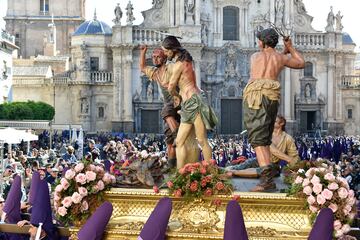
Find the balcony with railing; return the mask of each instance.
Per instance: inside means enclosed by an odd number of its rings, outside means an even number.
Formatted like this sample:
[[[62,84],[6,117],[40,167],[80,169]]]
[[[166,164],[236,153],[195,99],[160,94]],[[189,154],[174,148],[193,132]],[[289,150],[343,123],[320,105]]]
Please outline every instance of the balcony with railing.
[[[133,41],[134,43],[149,44],[149,45],[153,44],[157,44],[163,40],[166,36],[164,33],[167,33],[164,31],[160,31],[152,29],[145,29],[134,27],[133,30]]]
[[[342,76],[341,81],[341,88],[346,89],[360,89],[360,75],[344,75],[346,76]]]
[[[296,33],[295,36],[293,43],[298,46],[303,46],[307,48],[314,49],[321,49],[325,48],[325,34],[323,33]]]
[[[92,83],[108,83],[112,82],[112,72],[110,71],[94,71],[90,72],[90,79]]]

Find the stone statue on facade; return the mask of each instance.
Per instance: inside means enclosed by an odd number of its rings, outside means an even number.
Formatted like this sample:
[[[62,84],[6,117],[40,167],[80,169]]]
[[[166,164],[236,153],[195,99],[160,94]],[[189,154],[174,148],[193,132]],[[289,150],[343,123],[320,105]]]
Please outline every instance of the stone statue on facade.
[[[113,21],[115,24],[116,25],[121,24],[121,22],[122,14],[123,14],[119,3],[117,3],[117,5],[115,9],[114,8],[115,19],[113,19]]]
[[[193,0],[185,0],[184,7],[185,7],[186,21],[188,23],[192,23],[188,21],[190,21],[190,19],[194,21],[195,5],[195,1]]]
[[[5,81],[7,78],[7,61],[3,60],[3,66],[1,71],[2,73],[2,77]]]
[[[153,84],[151,82],[148,84],[147,91],[147,98],[148,102],[152,102],[153,100]]]
[[[328,14],[327,21],[327,25],[325,29],[328,32],[333,32],[334,30],[334,25],[335,17],[333,12],[333,8],[331,5],[330,10],[330,12]]]
[[[275,5],[275,14],[276,20],[275,18],[275,23],[277,26],[281,26],[283,25],[284,9],[284,4],[285,6],[284,0],[276,0]]]
[[[207,44],[208,42],[208,34],[209,30],[208,29],[207,24],[203,23],[201,29],[201,37],[202,43]]]
[[[134,14],[133,11],[134,9],[132,4],[130,0],[129,1],[126,8],[124,9],[126,9],[127,21],[127,25],[132,25],[134,20],[135,20]]]
[[[81,113],[84,114],[88,114],[89,112],[89,103],[87,98],[83,98],[81,101]]]
[[[337,31],[341,32],[343,28],[342,21],[343,16],[342,16],[340,11],[339,10],[335,17],[336,19],[336,31]]]

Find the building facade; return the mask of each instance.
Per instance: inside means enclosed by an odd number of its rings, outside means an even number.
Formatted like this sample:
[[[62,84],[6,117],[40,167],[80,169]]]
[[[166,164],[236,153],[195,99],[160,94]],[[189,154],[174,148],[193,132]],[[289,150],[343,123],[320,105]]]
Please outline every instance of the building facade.
[[[56,47],[55,55],[58,53],[62,55],[69,54],[71,35],[75,30],[85,19],[85,0],[64,0],[60,1],[54,0],[8,0],[8,7],[6,15],[4,19],[6,22],[6,30],[10,33],[15,36],[16,45],[20,47],[19,56],[24,58],[28,58],[31,56],[44,55],[45,45],[50,44]],[[56,34],[49,30],[52,24],[57,28]]]
[[[139,68],[139,44],[149,44],[148,63],[151,64],[151,50],[159,45],[167,33],[182,37],[181,43],[193,56],[197,83],[205,92],[220,121],[215,131],[224,134],[239,134],[243,129],[242,112],[242,92],[249,78],[250,56],[258,50],[256,32],[269,26],[271,22],[282,28],[285,33],[290,35],[294,44],[302,53],[306,62],[306,67],[302,70],[284,69],[279,78],[282,85],[280,112],[288,120],[287,129],[291,134],[310,132],[320,129],[329,134],[360,134],[359,78],[354,75],[355,45],[348,34],[342,32],[341,18],[330,9],[325,31],[317,31],[311,26],[312,18],[301,0],[264,0],[260,1],[238,0],[220,0],[202,1],[182,0],[176,1],[161,0],[153,2],[152,8],[143,12],[144,20],[141,25],[132,25],[133,17],[131,1],[124,12],[127,24],[121,25],[122,11],[118,5],[115,9],[114,26],[110,27],[96,18],[82,23],[72,36],[70,49],[71,57],[70,71],[60,74],[55,74],[50,85],[42,87],[54,91],[56,111],[55,123],[62,124],[72,123],[82,124],[87,131],[161,132],[162,124],[160,113],[162,106],[162,98],[158,86],[141,74]],[[16,88],[32,88],[19,84]],[[283,47],[280,40],[279,51]]]

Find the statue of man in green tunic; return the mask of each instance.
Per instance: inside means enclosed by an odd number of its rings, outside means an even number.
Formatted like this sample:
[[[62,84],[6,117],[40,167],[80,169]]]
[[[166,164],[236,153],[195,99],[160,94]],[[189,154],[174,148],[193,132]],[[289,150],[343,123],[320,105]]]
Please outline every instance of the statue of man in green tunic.
[[[172,68],[168,89],[170,93],[174,98],[175,104],[181,104],[181,120],[177,136],[175,141],[176,145],[177,167],[180,168],[184,166],[187,162],[187,156],[185,146],[185,144],[188,140],[188,136],[194,127],[197,140],[203,152],[204,160],[207,161],[211,160],[211,148],[208,142],[207,135],[207,129],[213,129],[216,125],[218,121],[216,116],[211,107],[206,102],[204,94],[196,84],[196,79],[194,70],[192,57],[188,51],[183,48],[178,40],[175,36],[167,36],[162,43],[162,48],[169,61],[172,60],[175,62]],[[179,88],[179,92],[175,89]]]
[[[270,148],[275,120],[277,115],[280,97],[280,84],[278,77],[281,71],[285,66],[296,69],[304,68],[305,64],[304,60],[301,54],[292,46],[292,41],[288,38],[284,38],[284,51],[281,53],[276,51],[275,48],[278,42],[279,34],[272,28],[268,28],[258,33],[257,35],[260,52],[255,53],[251,56],[250,79],[243,93],[244,124],[249,136],[249,140],[256,153],[256,155],[261,171],[260,183],[251,191],[261,192],[266,191],[272,191],[276,190],[276,186],[273,180],[274,176],[273,165],[271,162],[271,157]]]

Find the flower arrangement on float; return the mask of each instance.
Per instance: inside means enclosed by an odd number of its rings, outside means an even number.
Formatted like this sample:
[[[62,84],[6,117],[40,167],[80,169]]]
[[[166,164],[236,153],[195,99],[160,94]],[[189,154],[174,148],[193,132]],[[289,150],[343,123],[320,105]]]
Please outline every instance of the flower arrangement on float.
[[[356,198],[353,190],[350,189],[347,181],[340,174],[336,165],[329,165],[323,162],[319,167],[311,167],[306,170],[300,168],[294,175],[294,180],[288,191],[288,195],[299,197],[306,199],[305,204],[311,212],[311,220],[314,222],[319,211],[323,208],[330,208],[334,214],[334,233],[335,237],[340,237],[350,231],[350,224],[356,214]]]
[[[108,189],[115,180],[114,176],[105,172],[103,166],[93,164],[88,161],[82,161],[66,171],[64,177],[58,180],[54,190],[54,206],[58,220],[66,226],[83,224],[103,201],[103,192]]]
[[[214,195],[231,195],[233,191],[233,187],[231,183],[231,175],[226,174],[223,170],[217,167],[215,160],[211,160],[210,162],[206,161],[199,162],[195,163],[188,163],[183,167],[177,170],[173,176],[169,178],[166,184],[169,190],[169,193],[176,197],[195,198],[210,197]],[[222,201],[216,199],[212,202],[216,205],[220,205]],[[155,185],[154,190],[156,193],[159,192],[159,188]],[[234,199],[238,199],[238,196],[234,196]]]

